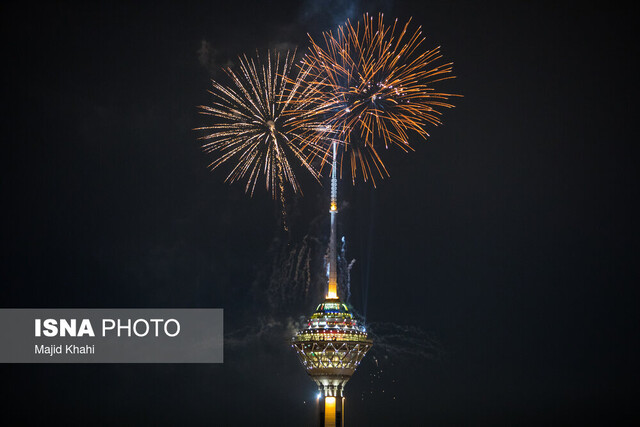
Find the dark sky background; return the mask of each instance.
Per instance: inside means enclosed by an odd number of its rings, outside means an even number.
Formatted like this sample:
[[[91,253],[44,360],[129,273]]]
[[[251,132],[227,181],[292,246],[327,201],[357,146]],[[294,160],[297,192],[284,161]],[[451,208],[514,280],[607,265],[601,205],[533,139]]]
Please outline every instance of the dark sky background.
[[[220,307],[225,309],[225,364],[215,365],[2,365],[2,413],[27,422],[64,420],[68,424],[233,425],[313,425],[315,389],[287,342],[299,318],[310,314],[320,297],[321,258],[328,231],[327,190],[310,180],[303,182],[306,196],[290,201],[290,235],[281,232],[277,206],[264,191],[249,199],[240,186],[223,184],[224,171],[209,172],[193,128],[206,123],[195,106],[208,103],[209,77],[221,77],[220,66],[233,63],[238,54],[269,48],[306,47],[308,33],[315,36],[369,10],[423,25],[427,46],[441,45],[458,78],[444,87],[464,95],[427,142],[415,140],[416,153],[385,152],[391,176],[376,188],[341,183],[341,233],[347,237],[347,260],[357,259],[352,271],[352,303],[378,339],[347,387],[346,424],[360,426],[609,424],[637,420],[638,290],[637,136],[631,110],[636,81],[630,10],[538,3],[395,1],[213,1],[203,2],[105,2],[2,5],[3,79],[2,126],[2,307]],[[300,292],[299,273],[282,267],[281,259],[303,252],[308,255],[314,279],[308,294]]]

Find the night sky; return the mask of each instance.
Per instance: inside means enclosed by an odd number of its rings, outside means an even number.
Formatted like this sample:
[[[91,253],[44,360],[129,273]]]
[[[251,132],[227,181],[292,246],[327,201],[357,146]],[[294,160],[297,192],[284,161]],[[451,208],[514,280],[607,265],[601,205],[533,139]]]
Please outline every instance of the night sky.
[[[346,261],[356,260],[351,272],[352,304],[381,345],[375,345],[347,386],[346,423],[351,426],[612,424],[637,419],[638,300],[637,139],[631,108],[636,84],[630,10],[547,4],[408,1],[213,1],[203,2],[107,2],[0,5],[3,49],[2,156],[2,308],[223,308],[225,312],[225,364],[210,365],[2,365],[3,418],[88,425],[313,425],[316,390],[287,342],[297,322],[310,314],[322,295],[322,257],[328,234],[328,188],[303,177],[304,196],[289,198],[289,234],[281,229],[278,204],[263,190],[250,199],[239,185],[224,184],[225,170],[210,172],[194,128],[208,123],[196,106],[209,103],[209,78],[223,78],[220,67],[234,64],[238,54],[307,45],[307,33],[315,36],[367,11],[422,24],[429,48],[440,45],[457,78],[441,87],[464,95],[444,117],[444,125],[430,130],[429,141],[413,140],[414,154],[393,150],[384,153],[391,176],[376,187],[341,182],[340,234],[346,236]],[[308,258],[311,274],[309,293],[301,291],[302,272],[289,269],[283,259],[303,253]]]

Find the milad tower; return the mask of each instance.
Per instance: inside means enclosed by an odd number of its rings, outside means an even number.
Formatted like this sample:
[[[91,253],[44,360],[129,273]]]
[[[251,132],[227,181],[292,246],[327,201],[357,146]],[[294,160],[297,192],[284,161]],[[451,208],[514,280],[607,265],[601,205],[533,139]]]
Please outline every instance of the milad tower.
[[[309,319],[306,327],[297,332],[292,339],[292,345],[296,350],[300,360],[307,372],[316,383],[319,389],[318,405],[319,409],[319,425],[323,427],[344,427],[344,387],[373,343],[363,327],[359,325],[347,307],[339,298],[337,291],[337,237],[336,232],[337,200],[337,170],[336,165],[337,143],[333,142],[333,156],[331,178],[331,198],[330,211],[331,225],[328,266],[329,273],[327,293],[324,302],[319,305]]]

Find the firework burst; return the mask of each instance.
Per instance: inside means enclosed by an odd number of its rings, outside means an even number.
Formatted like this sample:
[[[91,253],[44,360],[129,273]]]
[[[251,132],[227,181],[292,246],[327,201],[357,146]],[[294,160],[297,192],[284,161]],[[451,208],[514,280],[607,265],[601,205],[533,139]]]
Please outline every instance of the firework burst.
[[[303,134],[302,147],[317,147],[307,152],[321,157],[323,166],[331,154],[331,144],[337,141],[341,148],[339,156],[341,165],[348,162],[354,183],[359,171],[366,182],[370,178],[375,186],[376,177],[384,178],[389,175],[380,155],[380,147],[397,146],[406,152],[410,150],[410,134],[414,133],[425,139],[428,135],[426,125],[440,125],[441,109],[454,107],[447,100],[454,95],[435,91],[432,84],[452,78],[452,63],[436,65],[442,58],[439,49],[422,50],[424,39],[420,27],[414,32],[409,32],[410,20],[404,25],[399,25],[397,19],[391,26],[383,23],[383,15],[379,14],[377,20],[365,13],[363,21],[353,24],[349,21],[335,32],[325,32],[321,43],[310,37],[311,47],[300,64],[302,85],[295,102],[306,113],[296,115],[293,128]]]
[[[275,199],[279,193],[284,205],[283,192],[287,182],[295,192],[301,191],[291,163],[301,164],[318,179],[318,173],[306,159],[296,141],[303,140],[290,123],[296,118],[286,114],[289,109],[294,109],[291,100],[295,95],[298,88],[297,79],[290,77],[294,53],[287,52],[282,59],[279,53],[269,52],[265,63],[258,57],[249,59],[246,55],[239,57],[238,72],[228,68],[224,70],[233,83],[227,87],[213,79],[210,93],[214,97],[210,106],[198,106],[201,114],[212,116],[217,120],[215,124],[194,129],[208,133],[198,139],[203,141],[204,152],[215,154],[215,158],[209,166],[213,170],[227,163],[233,164],[225,182],[246,181],[245,192],[253,195],[257,182],[264,176],[266,187]]]

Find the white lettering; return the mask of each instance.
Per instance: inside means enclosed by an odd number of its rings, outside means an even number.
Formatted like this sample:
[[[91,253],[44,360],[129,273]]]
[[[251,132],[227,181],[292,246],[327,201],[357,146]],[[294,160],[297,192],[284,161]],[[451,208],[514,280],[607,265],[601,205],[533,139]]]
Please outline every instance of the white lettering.
[[[71,336],[74,337],[76,336],[76,319],[70,319],[72,320],[68,321],[65,319],[60,319],[60,336],[65,337],[68,333],[70,337]]]
[[[58,334],[57,321],[54,319],[45,319],[43,323],[44,330],[43,332],[45,336],[49,337],[53,337],[57,335]]]
[[[174,337],[178,335],[180,332],[180,326],[179,322],[175,319],[170,319],[165,322],[164,331],[165,329],[165,334],[170,337]],[[176,323],[175,324],[176,329],[174,334],[169,333],[168,328],[168,326],[170,322]]]
[[[147,321],[143,319],[139,319],[134,322],[134,332],[138,337],[142,337],[146,336],[149,332],[149,325]],[[137,327],[140,323],[144,324],[145,328],[144,333],[142,333],[138,332],[138,328]]]
[[[128,319],[127,320],[126,326],[123,326],[120,319],[118,319],[118,324],[117,328],[118,332],[118,337],[122,336],[120,334],[120,333],[123,329],[127,331],[127,336],[130,337],[131,335],[131,321],[132,320]]]
[[[103,319],[102,322],[102,335],[103,337],[106,336],[106,331],[108,330],[112,330],[114,329],[116,324],[114,320],[112,319]],[[107,323],[110,323],[110,326],[107,327]]]
[[[77,336],[81,337],[85,335],[91,336],[92,337],[96,337],[89,319],[83,319],[80,326]]]

